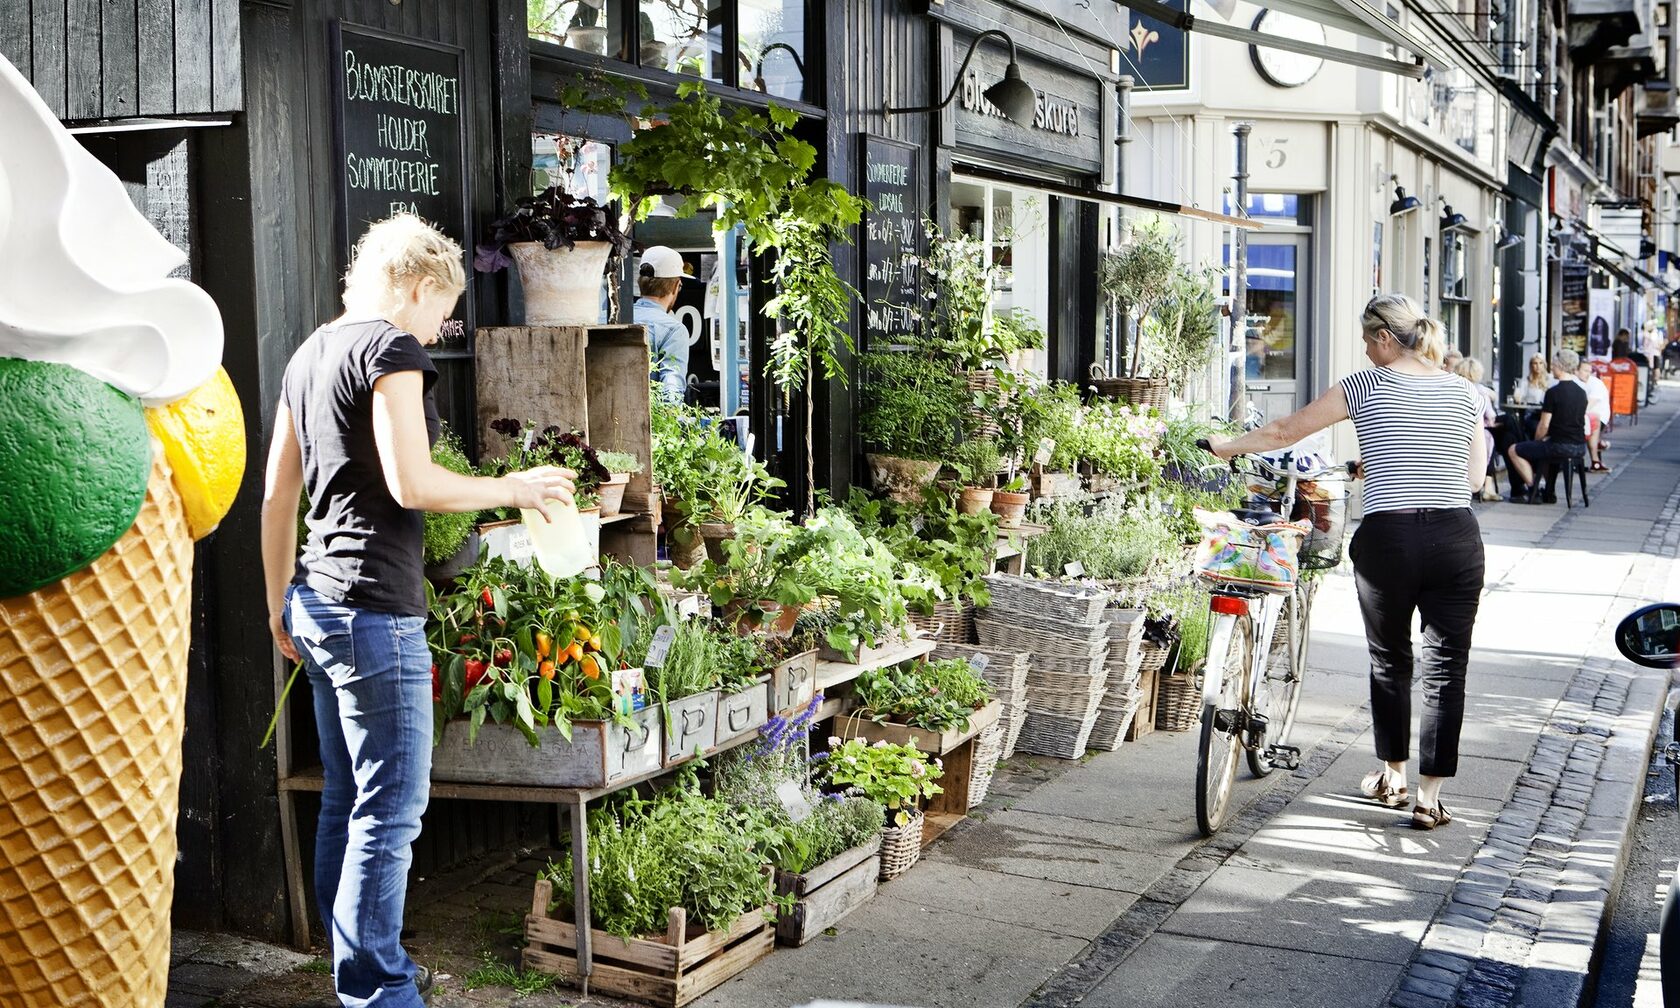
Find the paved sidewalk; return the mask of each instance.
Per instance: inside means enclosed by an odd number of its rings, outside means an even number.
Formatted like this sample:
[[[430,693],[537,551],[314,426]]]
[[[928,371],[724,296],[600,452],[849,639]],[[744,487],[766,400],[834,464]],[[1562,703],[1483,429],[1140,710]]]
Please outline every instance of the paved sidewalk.
[[[1358,799],[1357,780],[1372,767],[1364,641],[1350,576],[1332,573],[1315,606],[1310,678],[1300,713],[1301,770],[1239,785],[1246,806],[1213,841],[1201,841],[1193,817],[1194,734],[1159,733],[1076,763],[1020,756],[1001,767],[983,811],[947,834],[908,875],[891,883],[829,935],[801,949],[785,949],[697,1003],[698,1008],[783,1008],[822,998],[906,1006],[1297,1006],[1574,1005],[1640,782],[1665,674],[1641,672],[1616,659],[1608,631],[1628,609],[1666,595],[1679,537],[1680,430],[1668,428],[1680,404],[1680,386],[1669,384],[1662,404],[1615,435],[1614,474],[1592,481],[1593,507],[1480,505],[1488,548],[1488,583],[1471,671],[1460,775],[1444,794],[1459,818],[1447,829],[1419,834],[1401,816]],[[541,853],[466,869],[416,886],[410,901],[415,952],[445,971],[435,1008],[621,1003],[563,988],[520,996],[477,971],[486,960],[516,962],[518,924]],[[330,991],[309,967],[276,977],[226,975],[218,997],[201,958],[180,960],[170,1008],[301,1005],[301,990]]]

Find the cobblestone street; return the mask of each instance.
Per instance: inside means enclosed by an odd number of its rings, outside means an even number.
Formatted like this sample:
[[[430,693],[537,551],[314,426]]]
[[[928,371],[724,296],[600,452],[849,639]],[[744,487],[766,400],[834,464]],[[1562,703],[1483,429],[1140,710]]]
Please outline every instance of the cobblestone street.
[[[1229,1002],[1251,1005],[1567,1005],[1579,1000],[1640,792],[1666,675],[1637,670],[1615,656],[1609,629],[1642,601],[1677,597],[1672,559],[1680,542],[1680,450],[1670,398],[1616,434],[1615,473],[1594,482],[1592,507],[1478,505],[1488,547],[1488,579],[1471,672],[1461,774],[1445,789],[1458,820],[1442,832],[1415,833],[1402,816],[1358,799],[1357,781],[1372,765],[1363,642],[1350,575],[1332,573],[1315,606],[1311,667],[1298,730],[1304,757],[1299,771],[1240,783],[1245,808],[1212,841],[1199,838],[1193,817],[1194,733],[1158,733],[1076,763],[1019,755],[1001,767],[985,810],[949,832],[906,877],[892,882],[830,935],[800,949],[784,949],[697,1003],[707,1008],[781,1008],[821,999],[915,1006],[1142,1006]],[[411,947],[443,973],[437,1007],[619,1003],[517,973],[520,919],[547,851],[525,850],[417,883],[410,898]],[[298,1006],[331,993],[319,958],[189,935],[179,936],[171,1008]]]

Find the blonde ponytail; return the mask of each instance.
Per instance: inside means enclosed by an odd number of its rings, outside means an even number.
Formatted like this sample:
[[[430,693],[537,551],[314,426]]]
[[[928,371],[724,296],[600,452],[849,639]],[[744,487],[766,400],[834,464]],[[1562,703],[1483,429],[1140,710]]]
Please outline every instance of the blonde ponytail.
[[[369,227],[357,243],[345,279],[345,300],[360,299],[380,300],[418,279],[431,279],[440,291],[458,296],[465,288],[464,256],[460,245],[417,216],[406,213],[398,213]]]
[[[1386,329],[1392,334],[1397,344],[1437,367],[1441,366],[1446,352],[1445,327],[1438,321],[1427,317],[1420,306],[1408,296],[1396,293],[1376,296],[1368,303],[1362,315],[1362,327],[1367,334]]]

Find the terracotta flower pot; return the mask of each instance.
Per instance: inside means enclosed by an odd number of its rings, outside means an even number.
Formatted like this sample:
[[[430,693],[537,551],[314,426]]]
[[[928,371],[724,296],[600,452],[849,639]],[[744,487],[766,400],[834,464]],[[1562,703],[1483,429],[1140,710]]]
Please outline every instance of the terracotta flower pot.
[[[1000,526],[1004,528],[1018,528],[1023,519],[1030,494],[1023,492],[1012,492],[999,490],[994,493],[990,508],[1000,518]]]
[[[585,325],[600,322],[602,285],[612,245],[603,241],[578,241],[573,248],[546,249],[540,242],[521,242],[510,244],[507,250],[517,265],[523,290],[526,324],[536,326]]]
[[[958,495],[957,508],[960,513],[969,515],[982,513],[990,509],[996,492],[991,488],[977,487],[963,487]]]
[[[630,477],[628,473],[615,473],[598,487],[597,493],[600,504],[600,513],[603,518],[618,515],[621,511],[623,501]]]
[[[921,460],[867,452],[866,458],[871,470],[872,480],[875,488],[900,503],[914,504],[921,500],[924,489],[933,484],[942,465],[939,460]]]
[[[761,600],[756,604],[761,613],[754,613],[746,599],[734,599],[722,607],[723,619],[737,635],[748,635],[759,631],[779,620],[782,610],[780,604],[770,600]]]

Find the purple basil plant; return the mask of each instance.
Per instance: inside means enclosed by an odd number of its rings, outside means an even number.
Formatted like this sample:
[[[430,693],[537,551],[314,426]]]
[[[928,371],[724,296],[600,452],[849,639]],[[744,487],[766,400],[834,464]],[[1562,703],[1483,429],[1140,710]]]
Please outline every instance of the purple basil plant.
[[[588,197],[577,198],[557,187],[550,187],[538,196],[519,198],[513,211],[489,224],[486,240],[476,247],[474,262],[475,269],[481,272],[495,272],[513,263],[506,251],[508,245],[520,242],[541,242],[546,249],[572,248],[577,241],[605,241],[612,244],[616,255],[622,255],[629,247],[629,241],[616,225],[607,209]]]

